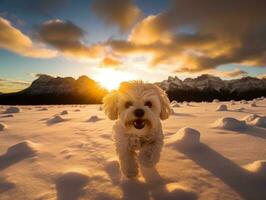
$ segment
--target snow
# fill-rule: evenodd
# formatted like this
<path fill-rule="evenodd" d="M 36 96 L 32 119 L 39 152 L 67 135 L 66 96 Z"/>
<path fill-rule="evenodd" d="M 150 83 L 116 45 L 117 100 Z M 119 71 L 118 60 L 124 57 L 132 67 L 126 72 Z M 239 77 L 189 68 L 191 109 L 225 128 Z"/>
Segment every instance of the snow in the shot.
<path fill-rule="evenodd" d="M 246 116 L 242 119 L 248 123 L 252 121 L 256 118 L 259 117 L 257 114 L 251 114 Z"/>
<path fill-rule="evenodd" d="M 251 101 L 250 107 L 256 107 L 257 106 L 255 101 L 253 101 L 252 103 Z"/>
<path fill-rule="evenodd" d="M 94 115 L 90 117 L 87 122 L 96 122 L 100 120 L 102 120 L 96 115 Z"/>
<path fill-rule="evenodd" d="M 243 107 L 241 107 L 235 110 L 238 112 L 242 112 L 246 109 Z"/>
<path fill-rule="evenodd" d="M 61 112 L 61 115 L 67 115 L 69 113 L 67 112 L 69 111 L 65 110 Z"/>
<path fill-rule="evenodd" d="M 236 105 L 236 102 L 233 100 L 230 101 L 231 105 Z"/>
<path fill-rule="evenodd" d="M 14 188 L 15 188 L 16 184 L 13 182 L 9 180 L 8 181 L 8 177 L 3 177 L 5 176 L 1 177 L 0 178 L 0 192 L 3 193 Z"/>
<path fill-rule="evenodd" d="M 4 113 L 8 114 L 13 113 L 19 113 L 20 111 L 21 110 L 17 107 L 11 106 L 12 107 L 8 107 Z"/>
<path fill-rule="evenodd" d="M 99 106 L 98 110 L 101 111 L 103 110 L 103 107 L 101 106 Z"/>
<path fill-rule="evenodd" d="M 45 107 L 41 108 L 37 111 L 45 111 L 49 110 Z"/>
<path fill-rule="evenodd" d="M 174 107 L 172 108 L 176 107 L 180 107 L 180 106 L 177 101 L 172 101 L 171 103 L 171 107 Z"/>
<path fill-rule="evenodd" d="M 67 172 L 59 176 L 56 181 L 56 190 L 58 191 L 57 198 L 59 200 L 72 200 L 80 198 L 84 192 L 84 188 L 89 180 L 89 177 L 85 174 L 82 173 L 78 171 L 69 171 L 71 172 Z"/>
<path fill-rule="evenodd" d="M 227 111 L 228 109 L 227 110 L 227 106 L 228 105 L 223 104 L 219 105 L 216 109 L 216 111 Z"/>
<path fill-rule="evenodd" d="M 266 128 L 266 116 L 260 117 L 261 116 L 257 116 L 257 117 L 248 123 L 251 125 L 252 125 L 260 127 Z"/>
<path fill-rule="evenodd" d="M 225 117 L 221 118 L 217 120 L 213 123 L 213 127 L 216 128 L 224 129 L 229 130 L 241 131 L 242 130 L 247 128 L 247 126 L 245 122 L 246 121 L 242 121 L 231 117 Z"/>
<path fill-rule="evenodd" d="M 22 157 L 29 157 L 35 155 L 36 151 L 37 152 L 36 148 L 36 144 L 35 144 L 32 142 L 27 140 L 18 143 L 8 148 L 7 152 L 5 153 L 6 161 L 7 161 L 15 157 L 17 157 L 19 160 Z"/>
<path fill-rule="evenodd" d="M 256 99 L 256 107 L 252 107 L 248 104 L 237 103 L 231 106 L 231 102 L 205 103 L 192 102 L 193 106 L 187 106 L 173 107 L 174 113 L 170 118 L 162 122 L 164 134 L 164 144 L 161 155 L 160 161 L 154 168 L 145 168 L 140 166 L 140 175 L 134 179 L 127 179 L 120 172 L 119 163 L 111 133 L 114 121 L 109 120 L 99 108 L 101 105 L 44 105 L 40 107 L 30 106 L 14 106 L 21 111 L 12 117 L 6 117 L 5 110 L 11 106 L 0 107 L 0 123 L 8 126 L 0 135 L 0 200 L 7 200 L 64 200 L 77 199 L 100 200 L 136 199 L 157 199 L 217 200 L 221 199 L 232 200 L 266 200 L 265 188 L 266 129 L 263 125 L 266 114 L 266 99 Z M 215 112 L 219 104 L 233 107 L 226 112 Z M 44 112 L 37 111 L 45 106 L 48 110 Z M 68 115 L 59 115 L 64 110 L 68 111 Z M 94 119 L 88 124 L 90 118 Z"/>
<path fill-rule="evenodd" d="M 3 123 L 0 123 L 0 131 L 5 131 L 3 130 L 7 129 L 7 125 Z"/>
<path fill-rule="evenodd" d="M 1 118 L 3 118 L 14 117 L 14 115 L 13 114 L 9 114 L 7 115 L 2 115 Z"/>
<path fill-rule="evenodd" d="M 186 106 L 190 106 L 190 103 L 186 101 L 183 101 L 182 104 Z"/>
<path fill-rule="evenodd" d="M 192 128 L 188 127 L 183 127 L 185 128 L 182 128 L 172 137 L 170 142 L 167 144 L 174 145 L 172 146 L 180 145 L 185 147 L 189 147 L 189 148 L 198 146 L 198 145 L 200 142 L 200 132 Z"/>
<path fill-rule="evenodd" d="M 58 123 L 60 123 L 68 120 L 58 115 L 57 115 L 53 117 L 52 118 L 47 120 L 47 124 L 52 125 Z"/>
<path fill-rule="evenodd" d="M 254 162 L 245 166 L 244 168 L 251 172 L 260 176 L 265 179 L 266 177 L 266 160 L 257 160 L 259 161 L 254 161 Z"/>
<path fill-rule="evenodd" d="M 176 199 L 176 195 L 177 196 L 180 198 L 178 199 L 191 200 L 197 199 L 197 195 L 195 191 L 194 191 L 189 188 L 183 186 L 178 183 L 168 183 L 170 184 L 166 184 L 166 189 L 169 193 L 168 192 L 168 196 L 163 197 L 163 199 L 167 199 L 172 200 Z"/>
<path fill-rule="evenodd" d="M 243 104 L 247 104 L 249 103 L 245 100 L 241 100 L 240 103 Z"/>
<path fill-rule="evenodd" d="M 242 119 L 245 121 L 246 121 L 246 123 L 252 126 L 256 126 L 266 128 L 266 116 L 260 116 L 256 114 L 251 114 L 246 116 Z"/>

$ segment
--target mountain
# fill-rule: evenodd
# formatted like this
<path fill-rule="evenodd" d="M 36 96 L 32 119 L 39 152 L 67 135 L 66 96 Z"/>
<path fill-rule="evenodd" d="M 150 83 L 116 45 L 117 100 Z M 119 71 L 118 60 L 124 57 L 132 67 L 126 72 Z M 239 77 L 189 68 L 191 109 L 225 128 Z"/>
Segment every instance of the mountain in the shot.
<path fill-rule="evenodd" d="M 60 78 L 62 77 L 54 77 L 47 75 L 43 74 L 38 77 L 29 87 L 19 92 L 6 94 L 2 94 L 0 97 L 0 104 L 71 104 L 94 103 L 100 103 L 103 97 L 103 96 L 107 94 L 107 90 L 99 86 L 97 82 L 91 79 L 86 76 L 81 76 L 76 80 L 71 77 Z"/>
<path fill-rule="evenodd" d="M 82 76 L 77 79 L 70 77 L 54 77 L 47 75 L 41 74 L 29 87 L 19 92 L 0 95 L 0 104 L 76 104 L 101 103 L 103 97 L 107 94 L 107 90 L 103 89 L 97 82 L 91 79 L 86 76 Z M 260 79 L 251 77 L 247 77 L 239 79 L 229 80 L 223 80 L 218 77 L 205 74 L 195 78 L 187 78 L 183 81 L 177 77 L 170 77 L 165 81 L 154 83 L 156 84 L 167 92 L 170 100 L 185 101 L 212 101 L 213 99 L 226 100 L 232 100 L 230 99 L 239 100 L 244 99 L 248 100 L 262 96 L 266 96 L 266 79 Z"/>
<path fill-rule="evenodd" d="M 183 81 L 176 77 L 168 77 L 168 79 L 161 82 L 155 83 L 156 84 L 166 91 L 170 99 L 170 100 L 185 101 L 212 101 L 213 99 L 228 100 L 234 99 L 237 100 L 245 99 L 248 100 L 258 97 L 262 96 L 266 96 L 266 79 L 260 79 L 252 77 L 245 77 L 240 79 L 228 80 L 223 80 L 217 77 L 210 75 L 204 74 L 196 78 L 187 78 Z"/>

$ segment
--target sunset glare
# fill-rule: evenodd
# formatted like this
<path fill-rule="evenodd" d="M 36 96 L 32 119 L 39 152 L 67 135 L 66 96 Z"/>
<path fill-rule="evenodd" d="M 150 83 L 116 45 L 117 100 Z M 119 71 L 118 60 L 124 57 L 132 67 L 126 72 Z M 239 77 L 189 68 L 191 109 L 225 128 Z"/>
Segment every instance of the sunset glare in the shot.
<path fill-rule="evenodd" d="M 126 81 L 134 79 L 134 78 L 132 75 L 125 72 L 115 70 L 111 69 L 106 69 L 99 72 L 99 73 L 96 78 L 96 79 L 100 84 L 103 87 L 109 90 L 117 89 L 118 88 L 120 83 L 124 81 Z"/>

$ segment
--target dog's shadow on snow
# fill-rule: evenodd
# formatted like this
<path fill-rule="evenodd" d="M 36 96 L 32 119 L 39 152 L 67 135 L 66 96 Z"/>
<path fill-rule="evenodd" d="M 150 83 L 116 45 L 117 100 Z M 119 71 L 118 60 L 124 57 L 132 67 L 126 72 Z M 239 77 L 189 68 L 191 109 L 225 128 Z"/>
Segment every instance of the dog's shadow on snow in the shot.
<path fill-rule="evenodd" d="M 151 168 L 147 168 L 141 167 L 141 171 L 143 176 L 145 180 L 145 182 L 140 181 L 136 179 L 127 180 L 121 183 L 121 187 L 123 192 L 123 199 L 128 200 L 147 200 L 151 199 L 158 200 L 164 199 L 162 200 L 174 200 L 178 199 L 183 200 L 195 200 L 197 199 L 197 195 L 193 192 L 185 191 L 182 189 L 176 189 L 170 192 L 167 190 L 165 181 L 163 179 L 160 175 L 155 167 Z"/>
<path fill-rule="evenodd" d="M 241 196 L 246 200 L 266 200 L 266 195 L 265 188 L 266 180 L 261 179 L 260 177 L 256 175 L 251 173 L 233 162 L 212 149 L 205 144 L 201 143 L 197 148 L 191 149 L 180 146 L 176 146 L 176 149 L 185 155 L 192 160 L 198 165 L 207 170 L 224 182 L 225 184 L 229 186 Z"/>
<path fill-rule="evenodd" d="M 112 184 L 120 187 L 122 191 L 123 195 L 122 200 L 148 200 L 152 199 L 157 200 L 174 200 L 178 199 L 183 200 L 196 200 L 197 196 L 195 192 L 185 190 L 181 187 L 177 187 L 174 190 L 168 191 L 166 185 L 166 181 L 161 177 L 159 173 L 155 167 L 149 168 L 145 168 L 140 166 L 141 173 L 145 181 L 141 180 L 137 178 L 131 179 L 122 179 L 121 181 L 122 175 L 120 171 L 118 161 L 113 161 L 108 164 L 105 168 L 106 173 L 107 173 L 111 180 Z M 178 186 L 178 183 L 173 183 Z"/>

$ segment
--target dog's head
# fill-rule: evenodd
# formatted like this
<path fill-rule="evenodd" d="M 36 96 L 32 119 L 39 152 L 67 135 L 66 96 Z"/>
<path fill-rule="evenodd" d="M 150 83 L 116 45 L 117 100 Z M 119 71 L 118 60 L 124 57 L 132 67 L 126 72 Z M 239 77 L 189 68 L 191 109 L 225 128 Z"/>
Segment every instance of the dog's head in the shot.
<path fill-rule="evenodd" d="M 132 81 L 130 82 L 125 82 L 121 83 L 119 89 L 114 91 L 107 95 L 103 100 L 103 109 L 105 113 L 111 120 L 115 120 L 119 118 L 126 129 L 128 133 L 143 135 L 147 134 L 159 124 L 160 119 L 163 120 L 167 119 L 171 112 L 170 103 L 168 98 L 166 94 L 162 89 L 157 86 L 153 84 L 147 83 L 140 81 Z"/>

